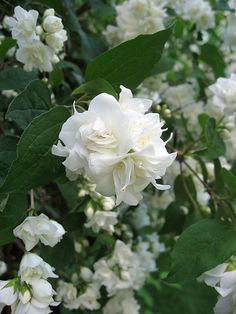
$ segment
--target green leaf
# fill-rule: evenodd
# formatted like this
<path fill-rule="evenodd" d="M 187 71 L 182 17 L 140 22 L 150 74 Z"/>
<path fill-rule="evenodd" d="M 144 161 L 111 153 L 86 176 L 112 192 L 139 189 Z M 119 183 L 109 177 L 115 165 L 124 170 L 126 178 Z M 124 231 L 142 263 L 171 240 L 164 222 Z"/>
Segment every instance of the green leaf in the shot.
<path fill-rule="evenodd" d="M 171 34 L 173 26 L 165 30 L 149 35 L 141 35 L 136 38 L 121 44 L 117 47 L 113 48 L 99 56 L 90 62 L 86 70 L 86 80 L 89 81 L 97 78 L 101 78 L 106 80 L 112 84 L 117 89 L 121 84 L 128 88 L 134 89 L 147 77 L 149 76 L 154 66 L 159 61 L 166 42 Z"/>
<path fill-rule="evenodd" d="M 114 96 L 116 98 L 117 98 L 117 94 L 113 87 L 110 83 L 103 79 L 99 78 L 96 79 L 91 81 L 90 81 L 81 85 L 73 91 L 72 95 L 85 94 L 89 96 L 95 96 L 101 93 L 107 93 Z"/>
<path fill-rule="evenodd" d="M 4 179 L 7 174 L 9 168 L 11 164 L 16 157 L 16 148 L 18 140 L 19 139 L 13 136 L 3 136 L 1 137 L 0 138 L 0 184 L 2 183 Z"/>
<path fill-rule="evenodd" d="M 4 212 L 0 212 L 0 245 L 3 245 L 8 243 L 14 240 L 13 231 L 13 229 L 23 221 L 26 215 L 26 212 L 28 204 L 27 197 L 25 194 L 17 193 L 15 194 L 11 194 L 7 199 L 7 200 Z"/>
<path fill-rule="evenodd" d="M 201 46 L 201 56 L 202 60 L 208 64 L 212 69 L 216 77 L 220 77 L 225 76 L 224 72 L 225 64 L 223 56 L 221 54 L 217 48 L 217 47 L 212 44 L 207 43 L 207 44 Z"/>
<path fill-rule="evenodd" d="M 207 150 L 201 153 L 210 160 L 212 160 L 224 155 L 226 149 L 225 144 L 223 140 L 220 136 L 216 127 L 216 122 L 214 118 L 207 117 L 206 115 L 201 115 L 200 122 L 204 132 L 204 138 L 202 142 L 202 143 Z"/>
<path fill-rule="evenodd" d="M 233 195 L 236 196 L 236 176 L 234 176 L 231 172 L 224 168 L 221 170 L 221 174 L 224 180 L 224 183 L 228 188 Z"/>
<path fill-rule="evenodd" d="M 174 248 L 172 255 L 172 270 L 169 277 L 169 282 L 179 282 L 191 280 L 199 276 L 206 271 L 209 270 L 222 263 L 236 253 L 236 232 L 233 226 L 218 220 L 208 219 L 204 219 L 192 225 L 184 231 L 178 240 Z"/>
<path fill-rule="evenodd" d="M 3 39 L 0 46 L 0 59 L 4 59 L 6 55 L 9 50 L 10 49 L 16 45 L 16 41 L 13 39 L 9 37 L 7 37 Z"/>
<path fill-rule="evenodd" d="M 56 157 L 52 155 L 51 150 L 52 146 L 58 137 L 62 125 L 70 115 L 66 108 L 58 106 L 45 113 L 42 114 L 34 119 L 28 127 L 26 128 L 21 137 L 17 147 L 17 158 L 13 163 L 3 184 L 0 188 L 0 193 L 9 193 L 19 191 L 27 191 L 36 186 L 45 184 L 56 178 L 59 174 L 61 163 Z"/>
<path fill-rule="evenodd" d="M 53 88 L 60 86 L 59 85 L 63 83 L 64 77 L 64 75 L 62 69 L 58 66 L 60 65 L 55 65 L 52 72 L 50 72 L 49 76 L 49 80 Z"/>
<path fill-rule="evenodd" d="M 50 97 L 50 93 L 46 85 L 42 81 L 38 80 L 33 80 L 35 81 L 30 82 L 28 86 L 19 95 L 14 98 L 9 107 L 6 117 L 11 119 L 17 123 L 19 127 L 23 129 L 26 128 L 29 123 L 37 116 L 44 112 L 49 110 L 51 102 Z"/>
<path fill-rule="evenodd" d="M 0 72 L 0 90 L 3 90 L 12 89 L 17 91 L 22 90 L 29 84 L 29 82 L 37 78 L 36 73 L 34 72 L 26 72 L 21 68 L 14 68 L 8 67 L 6 68 Z"/>

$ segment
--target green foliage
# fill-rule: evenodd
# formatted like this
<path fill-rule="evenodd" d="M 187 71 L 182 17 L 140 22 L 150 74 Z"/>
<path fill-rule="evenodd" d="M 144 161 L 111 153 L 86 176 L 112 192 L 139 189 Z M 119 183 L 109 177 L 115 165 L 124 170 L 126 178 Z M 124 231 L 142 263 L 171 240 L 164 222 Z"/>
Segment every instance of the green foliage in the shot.
<path fill-rule="evenodd" d="M 86 94 L 88 96 L 92 97 L 97 95 L 101 93 L 107 93 L 117 98 L 117 93 L 109 82 L 103 79 L 99 78 L 96 79 L 91 81 L 90 81 L 81 85 L 73 91 L 72 95 Z"/>
<path fill-rule="evenodd" d="M 25 89 L 16 97 L 14 99 L 9 106 L 6 117 L 11 119 L 17 123 L 19 127 L 23 129 L 27 127 L 30 122 L 37 116 L 44 112 L 49 110 L 51 102 L 50 97 L 50 93 L 47 87 L 41 80 L 36 80 L 29 83 Z"/>
<path fill-rule="evenodd" d="M 224 262 L 234 254 L 236 250 L 236 232 L 232 225 L 223 222 L 218 220 L 210 219 L 204 219 L 192 225 L 183 232 L 176 244 L 173 250 L 172 255 L 173 260 L 172 269 L 169 277 L 169 281 L 174 282 L 182 282 L 191 280 L 196 278 L 206 271 L 211 269 Z"/>
<path fill-rule="evenodd" d="M 16 43 L 15 40 L 9 37 L 5 37 L 7 38 L 4 38 L 0 45 L 0 60 L 5 58 L 6 55 L 9 50 L 10 49 L 15 46 Z"/>
<path fill-rule="evenodd" d="M 22 193 L 12 193 L 6 198 L 6 202 L 4 211 L 0 211 L 0 245 L 3 245 L 8 243 L 14 240 L 13 229 L 23 221 L 26 216 L 26 212 L 28 203 L 26 195 Z"/>
<path fill-rule="evenodd" d="M 13 136 L 3 136 L 1 137 L 0 138 L 0 185 L 3 181 L 3 180 L 7 174 L 9 168 L 11 164 L 16 157 L 16 147 L 18 140 L 18 138 Z"/>
<path fill-rule="evenodd" d="M 117 89 L 121 84 L 132 89 L 137 87 L 151 72 L 153 68 L 159 61 L 166 42 L 170 36 L 173 28 L 173 26 L 169 28 L 151 35 L 141 35 L 134 39 L 126 42 L 116 47 L 109 50 L 90 62 L 86 70 L 86 80 L 88 81 L 100 78 L 107 80 L 110 83 Z"/>
<path fill-rule="evenodd" d="M 57 177 L 60 167 L 60 161 L 56 162 L 56 158 L 51 153 L 51 149 L 58 136 L 60 130 L 63 123 L 69 116 L 69 112 L 63 107 L 56 107 L 48 111 L 35 118 L 23 133 L 17 147 L 17 158 L 13 163 L 3 184 L 0 188 L 0 193 L 9 193 L 21 191 L 27 191 L 32 188 L 41 184 L 45 184 Z M 42 176 L 43 173 L 47 175 Z"/>
<path fill-rule="evenodd" d="M 26 72 L 21 68 L 14 68 L 8 67 L 6 68 L 0 72 L 0 90 L 5 90 L 12 89 L 17 91 L 22 90 L 33 80 L 37 78 L 36 73 L 34 72 Z"/>

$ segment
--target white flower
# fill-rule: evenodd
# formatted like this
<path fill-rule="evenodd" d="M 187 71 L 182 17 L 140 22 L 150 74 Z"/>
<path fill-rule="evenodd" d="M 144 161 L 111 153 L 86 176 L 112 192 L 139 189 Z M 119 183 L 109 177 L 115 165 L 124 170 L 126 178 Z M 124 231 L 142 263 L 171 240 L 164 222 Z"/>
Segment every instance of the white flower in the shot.
<path fill-rule="evenodd" d="M 209 286 L 214 287 L 218 284 L 228 265 L 227 263 L 223 263 L 210 270 L 203 273 L 198 279 L 199 281 L 203 281 Z"/>
<path fill-rule="evenodd" d="M 223 112 L 226 114 L 231 114 L 235 111 L 236 101 L 236 76 L 235 74 L 231 74 L 230 78 L 218 78 L 216 82 L 212 85 L 209 88 L 213 94 L 213 104 L 217 107 Z"/>
<path fill-rule="evenodd" d="M 132 212 L 131 219 L 131 223 L 134 228 L 138 230 L 139 229 L 141 229 L 152 224 L 151 223 L 150 217 L 148 214 L 148 207 L 146 204 L 142 203 Z"/>
<path fill-rule="evenodd" d="M 7 270 L 7 265 L 4 261 L 0 261 L 0 276 L 4 274 Z"/>
<path fill-rule="evenodd" d="M 25 219 L 22 224 L 21 224 L 14 229 L 14 235 L 19 238 L 24 242 L 27 251 L 30 251 L 40 240 L 44 245 L 48 245 L 52 247 L 56 245 L 61 239 L 65 232 L 64 228 L 60 224 L 55 221 L 50 219 L 44 214 L 40 214 L 39 216 L 30 216 Z"/>
<path fill-rule="evenodd" d="M 108 301 L 103 309 L 103 314 L 138 314 L 140 311 L 140 307 L 135 298 L 134 297 L 133 291 L 127 290 L 125 291 L 121 291 L 119 292 L 113 297 Z"/>
<path fill-rule="evenodd" d="M 46 32 L 50 33 L 54 33 L 59 31 L 63 29 L 63 26 L 61 18 L 57 17 L 53 15 L 48 15 L 44 18 L 43 23 L 43 27 Z"/>
<path fill-rule="evenodd" d="M 48 263 L 44 262 L 42 258 L 37 255 L 33 253 L 28 253 L 23 256 L 23 257 L 20 264 L 19 273 L 21 280 L 27 283 L 29 283 L 36 280 L 41 278 L 46 279 L 50 277 L 53 278 L 57 278 L 58 276 L 53 272 L 54 268 L 49 265 Z"/>
<path fill-rule="evenodd" d="M 13 305 L 16 301 L 18 297 L 18 293 L 14 291 L 14 285 L 12 285 L 11 286 L 10 281 L 0 281 L 0 312 L 1 312 L 3 308 L 7 305 L 9 306 Z"/>
<path fill-rule="evenodd" d="M 67 32 L 63 29 L 59 31 L 48 35 L 46 37 L 46 41 L 47 45 L 51 48 L 56 52 L 58 52 L 62 50 L 64 43 L 67 39 Z"/>
<path fill-rule="evenodd" d="M 16 59 L 24 64 L 24 70 L 27 71 L 32 71 L 33 68 L 37 68 L 41 71 L 51 72 L 53 68 L 52 69 L 52 64 L 53 52 L 49 47 L 45 45 L 40 41 L 35 40 L 37 41 L 33 41 L 30 45 L 25 45 L 19 48 L 16 53 Z"/>
<path fill-rule="evenodd" d="M 55 10 L 52 8 L 48 9 L 47 8 L 44 12 L 44 17 L 50 16 L 54 16 L 55 14 Z"/>
<path fill-rule="evenodd" d="M 175 158 L 176 154 L 169 154 L 165 147 L 165 143 L 160 137 L 163 131 L 162 128 L 163 124 L 160 120 L 159 115 L 151 113 L 143 114 L 148 110 L 151 105 L 151 100 L 145 99 L 133 98 L 132 92 L 122 86 L 120 95 L 119 102 L 112 96 L 104 93 L 97 96 L 91 101 L 88 111 L 81 113 L 75 112 L 74 115 L 65 122 L 59 135 L 60 140 L 64 143 L 65 147 L 60 142 L 52 147 L 52 153 L 56 155 L 67 157 L 63 163 L 67 170 L 75 174 L 83 172 L 96 184 L 96 191 L 105 196 L 110 196 L 117 195 L 116 203 L 118 204 L 123 201 L 130 205 L 137 205 L 142 198 L 142 191 L 150 182 L 158 189 L 166 189 L 170 186 L 163 186 L 156 183 L 156 179 L 160 179 L 165 173 L 167 167 L 172 163 Z"/>
<path fill-rule="evenodd" d="M 57 294 L 56 299 L 59 301 L 63 301 L 63 305 L 67 308 L 71 310 L 80 308 L 79 307 L 78 298 L 77 294 L 77 290 L 75 286 L 71 283 L 63 282 L 65 281 L 60 280 L 58 283 Z"/>
<path fill-rule="evenodd" d="M 39 280 L 32 281 L 30 284 L 30 299 L 29 297 L 29 293 L 26 291 L 29 291 L 24 289 L 24 290 L 21 297 L 17 300 L 15 304 L 12 305 L 12 312 L 16 314 L 46 314 L 51 313 L 51 310 L 49 306 L 55 306 L 59 304 L 53 300 L 53 296 L 55 292 L 52 288 L 52 287 L 47 281 L 43 279 L 39 279 Z"/>
<path fill-rule="evenodd" d="M 235 30 L 234 32 L 236 25 L 236 14 L 234 13 L 232 14 L 230 14 L 227 18 L 227 26 L 223 34 L 223 39 L 227 45 L 229 45 L 234 51 L 236 48 L 236 39 Z"/>
<path fill-rule="evenodd" d="M 127 0 L 120 4 L 115 7 L 117 13 L 116 22 L 117 26 L 108 25 L 108 26 L 104 34 L 111 45 L 115 45 L 119 43 L 133 38 L 141 34 L 148 34 L 156 32 L 164 28 L 164 21 L 167 16 L 166 11 L 164 8 L 165 2 L 161 1 L 151 0 Z"/>
<path fill-rule="evenodd" d="M 100 305 L 98 301 L 96 300 L 100 298 L 99 286 L 95 283 L 92 283 L 88 285 L 84 293 L 80 294 L 78 298 L 78 302 L 79 306 L 78 308 L 92 310 L 90 311 L 95 310 L 100 308 Z"/>
<path fill-rule="evenodd" d="M 197 28 L 201 30 L 204 30 L 209 28 L 213 28 L 215 25 L 215 15 L 210 5 L 207 1 L 203 0 L 185 0 L 181 6 L 180 12 L 177 12 L 182 15 L 183 19 L 190 21 L 196 24 Z"/>
<path fill-rule="evenodd" d="M 101 228 L 102 229 L 112 233 L 114 232 L 114 225 L 118 223 L 118 222 L 117 218 L 118 214 L 117 212 L 109 211 L 102 211 L 98 210 L 90 217 L 88 217 L 88 221 L 85 225 L 85 227 L 89 228 L 91 227 L 94 232 L 99 232 Z"/>
<path fill-rule="evenodd" d="M 18 6 L 14 8 L 14 17 L 7 17 L 5 18 L 5 22 L 12 32 L 12 37 L 17 40 L 18 44 L 20 45 L 24 45 L 26 43 L 32 43 L 36 38 L 36 25 L 38 16 L 38 12 L 35 10 L 25 11 L 22 7 Z"/>
<path fill-rule="evenodd" d="M 149 272 L 154 270 L 154 266 L 151 270 L 147 270 L 147 266 L 145 264 L 144 260 L 140 256 L 139 252 L 133 252 L 130 247 L 121 241 L 117 239 L 115 246 L 113 254 L 111 258 L 103 258 L 98 261 L 94 264 L 95 273 L 94 274 L 94 281 L 101 285 L 105 286 L 109 296 L 115 295 L 119 291 L 123 290 L 132 289 L 136 290 L 142 287 L 146 279 Z"/>

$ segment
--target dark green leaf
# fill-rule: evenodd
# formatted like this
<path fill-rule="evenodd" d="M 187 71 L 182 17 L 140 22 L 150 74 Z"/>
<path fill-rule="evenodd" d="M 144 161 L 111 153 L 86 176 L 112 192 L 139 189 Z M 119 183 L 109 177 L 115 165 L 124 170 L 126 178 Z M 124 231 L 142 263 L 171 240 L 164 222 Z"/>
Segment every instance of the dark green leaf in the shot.
<path fill-rule="evenodd" d="M 0 138 L 0 184 L 2 183 L 4 178 L 7 174 L 9 168 L 11 164 L 16 157 L 16 147 L 18 140 L 18 138 L 11 136 L 3 136 L 1 137 Z"/>
<path fill-rule="evenodd" d="M 13 231 L 13 229 L 23 221 L 26 215 L 27 206 L 28 206 L 27 198 L 25 194 L 15 193 L 17 194 L 12 194 L 8 197 L 4 212 L 0 212 L 0 245 L 3 245 L 8 243 L 14 240 Z"/>
<path fill-rule="evenodd" d="M 13 68 L 7 67 L 9 68 L 6 68 L 0 72 L 0 90 L 3 90 L 12 89 L 17 91 L 22 90 L 29 84 L 29 82 L 37 78 L 35 72 L 26 72 L 21 68 Z"/>
<path fill-rule="evenodd" d="M 199 276 L 206 271 L 209 270 L 222 263 L 236 253 L 236 230 L 230 225 L 218 220 L 204 219 L 192 225 L 184 231 L 178 240 L 174 248 L 172 255 L 173 261 L 169 281 L 174 282 L 179 282 L 191 280 Z"/>
<path fill-rule="evenodd" d="M 223 168 L 221 171 L 221 174 L 224 180 L 224 182 L 227 186 L 231 193 L 235 196 L 236 196 L 236 176 L 234 176 L 231 172 L 226 169 Z"/>
<path fill-rule="evenodd" d="M 165 44 L 171 34 L 173 27 L 169 28 L 151 35 L 141 35 L 136 38 L 126 42 L 102 54 L 90 62 L 86 70 L 86 80 L 89 81 L 97 78 L 101 78 L 106 80 L 112 84 L 116 88 L 122 85 L 132 89 L 137 87 L 147 76 L 149 76 L 154 66 L 160 59 Z"/>
<path fill-rule="evenodd" d="M 69 116 L 68 110 L 63 107 L 56 107 L 48 111 L 35 118 L 23 133 L 17 147 L 17 158 L 13 163 L 3 184 L 0 188 L 0 193 L 8 193 L 18 191 L 27 191 L 36 186 L 47 183 L 54 179 L 58 176 L 61 163 L 56 157 L 52 155 L 51 150 L 52 146 L 56 140 L 60 131 L 62 125 Z"/>
<path fill-rule="evenodd" d="M 9 37 L 5 37 L 1 43 L 0 48 L 0 59 L 4 59 L 6 55 L 9 50 L 10 49 L 16 45 L 16 41 L 13 39 Z"/>
<path fill-rule="evenodd" d="M 224 72 L 225 64 L 223 56 L 221 54 L 217 48 L 217 47 L 211 44 L 208 43 L 201 46 L 201 56 L 202 60 L 208 64 L 212 69 L 216 77 L 220 77 L 224 76 Z"/>
<path fill-rule="evenodd" d="M 37 116 L 44 112 L 49 110 L 51 102 L 50 97 L 50 93 L 46 85 L 42 81 L 38 80 L 33 80 L 35 81 L 30 82 L 28 86 L 26 87 L 24 91 L 14 98 L 9 107 L 6 117 L 11 119 L 17 123 L 19 127 L 23 129 L 27 127 L 30 122 Z"/>

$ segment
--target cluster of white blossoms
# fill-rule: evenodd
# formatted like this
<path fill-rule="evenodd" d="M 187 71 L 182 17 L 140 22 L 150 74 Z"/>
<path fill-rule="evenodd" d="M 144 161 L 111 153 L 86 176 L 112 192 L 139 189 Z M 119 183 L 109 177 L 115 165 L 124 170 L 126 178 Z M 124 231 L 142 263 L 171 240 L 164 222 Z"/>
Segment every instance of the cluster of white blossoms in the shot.
<path fill-rule="evenodd" d="M 158 189 L 165 190 L 170 186 L 157 183 L 156 180 L 164 176 L 166 168 L 170 166 L 176 157 L 176 153 L 169 154 L 166 149 L 166 143 L 161 139 L 163 123 L 160 119 L 159 115 L 154 113 L 146 113 L 151 106 L 152 100 L 146 99 L 134 98 L 130 90 L 121 85 L 121 92 L 119 96 L 119 101 L 109 94 L 103 93 L 97 96 L 90 102 L 88 110 L 82 113 L 75 112 L 63 125 L 59 137 L 60 141 L 52 149 L 52 153 L 66 158 L 63 164 L 66 167 L 67 175 L 70 179 L 75 179 L 79 174 L 84 173 L 96 184 L 96 191 L 105 196 L 116 196 L 116 205 L 120 204 L 122 201 L 130 205 L 137 205 L 142 198 L 142 191 L 151 183 Z"/>
<path fill-rule="evenodd" d="M 0 313 L 5 306 L 10 306 L 12 313 L 25 314 L 46 314 L 51 312 L 50 306 L 56 306 L 60 303 L 54 301 L 53 297 L 56 293 L 53 289 L 51 285 L 47 280 L 49 278 L 55 278 L 59 277 L 54 272 L 54 268 L 52 267 L 36 254 L 28 252 L 26 252 L 21 261 L 18 273 L 18 277 L 10 280 L 0 281 Z M 42 214 L 39 216 L 30 216 L 25 219 L 23 223 L 14 229 L 14 234 L 24 242 L 27 251 L 30 251 L 39 241 L 46 245 L 53 247 L 60 241 L 65 231 L 62 226 L 53 220 L 50 220 L 46 215 Z"/>
<path fill-rule="evenodd" d="M 178 4 L 179 10 L 177 10 L 180 15 L 184 20 L 193 22 L 199 30 L 204 30 L 209 28 L 213 28 L 215 25 L 215 14 L 208 1 L 202 0 L 183 0 Z"/>
<path fill-rule="evenodd" d="M 24 69 L 31 72 L 34 67 L 42 71 L 51 72 L 53 68 L 53 64 L 59 62 L 58 53 L 63 49 L 64 43 L 67 39 L 67 34 L 63 26 L 61 18 L 55 16 L 55 12 L 54 9 L 47 9 L 44 13 L 42 25 L 37 25 L 37 22 L 39 14 L 37 10 L 31 10 L 27 11 L 18 5 L 14 10 L 14 17 L 5 16 L 4 22 L 11 31 L 12 33 L 12 38 L 17 41 L 18 48 L 16 52 L 16 59 L 24 64 Z"/>
<path fill-rule="evenodd" d="M 218 300 L 214 308 L 214 314 L 235 314 L 236 304 L 236 278 L 235 261 L 233 260 L 230 262 L 221 264 L 210 270 L 201 275 L 199 278 L 200 281 L 204 281 L 207 285 L 215 288 L 219 295 Z"/>
<path fill-rule="evenodd" d="M 104 285 L 109 299 L 102 311 L 104 314 L 113 313 L 122 314 L 127 313 L 139 313 L 140 307 L 134 297 L 134 290 L 140 289 L 144 284 L 150 273 L 156 271 L 156 259 L 160 253 L 165 252 L 165 245 L 159 242 L 158 234 L 154 233 L 146 236 L 145 241 L 140 238 L 134 248 L 120 240 L 116 241 L 114 250 L 111 256 L 107 256 L 100 259 L 93 265 L 94 273 L 88 267 L 81 267 L 80 271 L 79 278 L 73 278 L 71 283 L 60 280 L 58 284 L 57 295 L 57 300 L 62 301 L 64 306 L 69 309 L 81 309 L 96 310 L 101 307 L 99 300 L 101 296 L 100 290 Z M 110 310 L 114 306 L 113 311 Z"/>
<path fill-rule="evenodd" d="M 117 16 L 116 17 L 116 25 L 108 25 L 104 33 L 105 36 L 109 44 L 116 45 L 122 42 L 127 40 L 132 39 L 141 34 L 151 34 L 164 29 L 164 20 L 166 19 L 167 15 L 165 7 L 166 1 L 156 0 L 127 0 L 120 4 L 115 7 Z"/>
<path fill-rule="evenodd" d="M 236 95 L 236 74 L 231 74 L 230 78 L 224 78 L 220 77 L 214 84 L 209 87 L 211 94 L 209 97 L 209 101 L 207 107 L 207 109 L 212 116 L 216 118 L 217 121 L 222 121 L 226 129 L 224 131 L 224 137 L 226 145 L 226 157 L 229 161 L 235 158 L 236 141 L 235 143 L 236 135 L 236 115 L 235 113 L 236 103 L 235 99 Z"/>

